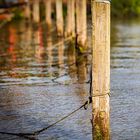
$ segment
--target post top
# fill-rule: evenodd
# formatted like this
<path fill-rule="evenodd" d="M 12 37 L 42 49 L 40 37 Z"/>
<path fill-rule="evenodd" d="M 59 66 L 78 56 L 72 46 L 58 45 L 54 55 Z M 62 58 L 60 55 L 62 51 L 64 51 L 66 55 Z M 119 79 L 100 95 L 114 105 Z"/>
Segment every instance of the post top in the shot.
<path fill-rule="evenodd" d="M 92 1 L 99 2 L 103 2 L 108 3 L 106 2 L 111 2 L 111 0 L 94 0 Z"/>

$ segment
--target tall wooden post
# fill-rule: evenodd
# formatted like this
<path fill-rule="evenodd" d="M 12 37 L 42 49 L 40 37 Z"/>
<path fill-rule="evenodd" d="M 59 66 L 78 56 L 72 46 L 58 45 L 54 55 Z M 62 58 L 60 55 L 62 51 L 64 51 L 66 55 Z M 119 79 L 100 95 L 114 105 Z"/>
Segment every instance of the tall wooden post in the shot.
<path fill-rule="evenodd" d="M 110 125 L 109 116 L 110 108 L 109 103 L 110 83 L 110 2 L 107 0 L 92 0 L 92 15 L 93 35 L 93 59 L 92 76 L 93 98 L 92 96 L 93 102 L 93 139 L 96 140 L 109 140 L 110 138 L 110 129 L 109 131 Z"/>
<path fill-rule="evenodd" d="M 44 2 L 46 6 L 45 5 L 46 10 L 45 8 L 46 13 L 45 11 L 46 18 L 44 19 L 46 19 L 46 23 L 48 26 L 49 28 L 51 25 L 51 21 L 52 23 L 51 16 L 52 12 L 51 14 L 52 6 L 51 7 L 52 3 L 52 0 L 44 0 Z"/>
<path fill-rule="evenodd" d="M 32 0 L 33 10 L 33 14 L 32 12 L 33 17 L 33 21 L 38 22 L 40 21 L 40 10 L 39 6 L 40 8 L 39 4 L 39 0 Z"/>
<path fill-rule="evenodd" d="M 87 41 L 87 15 L 86 17 L 87 12 L 86 7 L 87 9 L 86 4 L 86 0 L 76 0 L 76 27 L 77 37 L 77 41 L 78 45 L 83 47 L 85 49 Z"/>
<path fill-rule="evenodd" d="M 75 0 L 67 0 L 67 17 L 66 30 L 65 34 L 66 38 L 68 36 L 74 36 L 75 34 Z"/>
<path fill-rule="evenodd" d="M 64 27 L 63 18 L 63 5 L 62 0 L 56 0 L 56 24 L 57 28 L 58 36 L 63 36 L 64 32 L 64 28 L 63 30 Z"/>

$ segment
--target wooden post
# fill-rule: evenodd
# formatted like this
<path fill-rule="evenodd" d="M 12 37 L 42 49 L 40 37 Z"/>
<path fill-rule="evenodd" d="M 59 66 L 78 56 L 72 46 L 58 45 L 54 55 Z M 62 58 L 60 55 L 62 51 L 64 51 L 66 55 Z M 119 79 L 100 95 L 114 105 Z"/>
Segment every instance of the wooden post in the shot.
<path fill-rule="evenodd" d="M 87 45 L 86 42 L 87 44 L 87 18 L 86 14 L 87 14 L 86 10 L 87 12 L 86 7 L 86 0 L 76 0 L 76 24 L 77 40 L 77 44 L 83 48 L 85 49 Z"/>
<path fill-rule="evenodd" d="M 26 19 L 30 19 L 31 17 L 31 12 L 30 5 L 30 1 L 28 1 L 26 5 L 24 10 L 25 10 L 24 14 L 26 15 L 24 15 Z"/>
<path fill-rule="evenodd" d="M 28 1 L 26 0 L 18 0 L 19 5 L 20 4 L 24 4 L 23 3 L 26 5 L 22 6 L 24 7 L 24 11 L 23 12 L 24 16 L 26 19 L 30 19 L 30 13 L 31 15 L 30 11 L 29 0 Z M 26 3 L 27 4 L 25 4 L 25 3 Z"/>
<path fill-rule="evenodd" d="M 74 36 L 75 34 L 75 0 L 67 0 L 67 19 L 66 30 L 65 35 L 66 37 L 70 36 Z"/>
<path fill-rule="evenodd" d="M 64 29 L 63 16 L 63 5 L 62 0 L 56 0 L 56 24 L 58 35 L 59 36 L 63 36 L 64 32 L 63 27 Z"/>
<path fill-rule="evenodd" d="M 39 0 L 32 0 L 33 10 L 33 14 L 32 12 L 33 17 L 33 21 L 38 23 L 40 20 L 40 10 L 39 6 L 40 8 L 39 4 Z"/>
<path fill-rule="evenodd" d="M 110 129 L 109 131 L 110 125 L 109 117 L 110 108 L 109 103 L 110 83 L 110 2 L 107 0 L 92 0 L 92 16 L 93 36 L 93 58 L 92 77 L 92 82 L 93 92 L 92 96 L 93 104 L 93 139 L 96 140 L 109 140 L 110 138 Z"/>
<path fill-rule="evenodd" d="M 45 11 L 46 17 L 46 23 L 48 26 L 49 28 L 51 25 L 51 21 L 52 23 L 51 19 L 51 15 L 52 5 L 51 7 L 52 3 L 52 0 L 44 0 L 44 2 L 46 6 L 45 5 L 46 10 L 45 8 L 46 13 Z"/>

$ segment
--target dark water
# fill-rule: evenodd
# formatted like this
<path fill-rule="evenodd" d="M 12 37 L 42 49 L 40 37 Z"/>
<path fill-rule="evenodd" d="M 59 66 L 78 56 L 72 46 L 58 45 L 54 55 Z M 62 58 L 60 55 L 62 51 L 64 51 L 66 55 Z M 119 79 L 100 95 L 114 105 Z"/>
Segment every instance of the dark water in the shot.
<path fill-rule="evenodd" d="M 12 23 L 1 29 L 0 34 L 0 131 L 11 132 L 33 132 L 49 125 L 75 109 L 85 102 L 85 101 L 89 95 L 89 84 L 87 83 L 89 80 L 90 62 L 91 58 L 91 54 L 78 55 L 76 51 L 74 42 L 72 42 L 56 37 L 56 33 L 55 29 L 48 30 L 45 25 L 41 25 L 37 26 L 33 25 L 28 25 L 23 22 Z M 112 31 L 111 62 L 111 89 L 112 93 L 111 100 L 111 140 L 140 140 L 140 93 L 139 95 L 140 87 L 140 38 L 140 21 L 134 21 L 125 21 L 113 22 Z M 83 109 L 67 119 L 37 136 L 39 140 L 91 140 L 92 136 L 90 118 L 91 120 L 91 108 L 86 111 Z M 0 140 L 20 140 L 24 139 L 15 136 L 1 135 L 0 133 Z"/>

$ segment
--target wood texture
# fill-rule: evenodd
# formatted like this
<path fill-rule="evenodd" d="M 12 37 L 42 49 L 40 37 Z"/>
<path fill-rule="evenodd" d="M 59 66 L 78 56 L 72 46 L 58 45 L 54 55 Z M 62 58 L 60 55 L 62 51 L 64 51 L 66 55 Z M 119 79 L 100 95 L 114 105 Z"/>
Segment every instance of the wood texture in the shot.
<path fill-rule="evenodd" d="M 31 17 L 31 13 L 30 4 L 30 0 L 25 7 L 25 8 L 24 11 L 25 9 L 24 15 L 25 13 L 25 18 L 30 19 Z"/>
<path fill-rule="evenodd" d="M 64 34 L 64 29 L 63 16 L 63 5 L 62 0 L 56 0 L 56 24 L 58 35 L 59 36 L 63 36 Z"/>
<path fill-rule="evenodd" d="M 44 0 L 45 6 L 46 22 L 46 23 L 50 28 L 52 21 L 51 17 L 52 11 L 52 0 Z"/>
<path fill-rule="evenodd" d="M 83 46 L 83 48 L 86 47 L 87 37 L 87 18 L 86 14 L 87 16 L 86 2 L 88 1 L 84 0 L 76 0 L 76 31 L 78 36 L 77 41 L 78 45 Z"/>
<path fill-rule="evenodd" d="M 75 34 L 75 0 L 67 0 L 67 18 L 66 29 L 65 36 L 67 37 L 72 35 L 73 37 Z"/>
<path fill-rule="evenodd" d="M 93 35 L 93 61 L 92 76 L 93 82 L 92 80 L 93 86 L 92 84 L 93 90 L 93 139 L 96 140 L 108 140 L 110 139 L 110 135 L 109 124 L 110 126 L 109 117 L 110 108 L 109 103 L 109 97 L 108 93 L 110 93 L 110 3 L 108 2 L 97 2 L 93 0 L 92 1 L 92 15 Z"/>
<path fill-rule="evenodd" d="M 32 0 L 33 10 L 32 14 L 33 18 L 34 23 L 35 22 L 39 22 L 40 20 L 40 10 L 39 6 L 40 8 L 39 4 L 39 0 Z"/>

